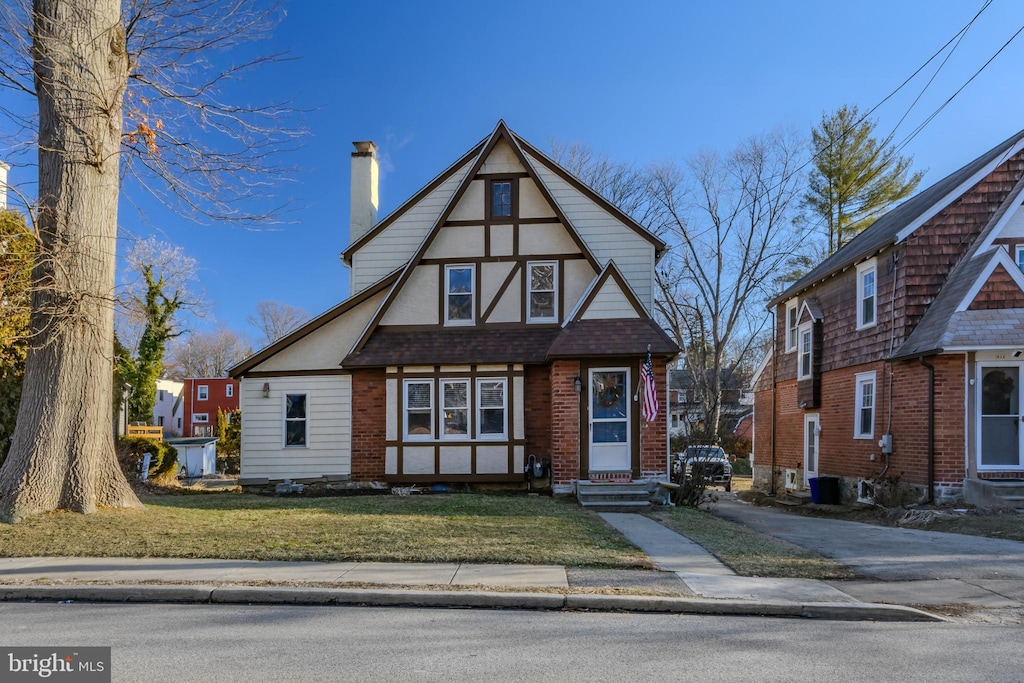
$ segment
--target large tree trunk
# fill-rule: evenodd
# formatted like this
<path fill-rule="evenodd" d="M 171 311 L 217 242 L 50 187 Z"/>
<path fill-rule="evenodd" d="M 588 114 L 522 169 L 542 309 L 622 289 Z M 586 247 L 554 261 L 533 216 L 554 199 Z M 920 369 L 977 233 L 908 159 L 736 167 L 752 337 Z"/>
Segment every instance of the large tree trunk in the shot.
<path fill-rule="evenodd" d="M 38 228 L 41 246 L 34 266 L 31 327 L 34 337 L 27 357 L 22 402 L 9 456 L 0 472 L 0 517 L 13 522 L 31 514 L 57 509 L 92 512 L 99 506 L 142 507 L 121 472 L 115 456 L 110 421 L 112 399 L 113 305 L 122 103 L 127 80 L 128 62 L 118 0 L 36 0 L 34 4 L 34 57 L 39 116 L 39 197 Z"/>

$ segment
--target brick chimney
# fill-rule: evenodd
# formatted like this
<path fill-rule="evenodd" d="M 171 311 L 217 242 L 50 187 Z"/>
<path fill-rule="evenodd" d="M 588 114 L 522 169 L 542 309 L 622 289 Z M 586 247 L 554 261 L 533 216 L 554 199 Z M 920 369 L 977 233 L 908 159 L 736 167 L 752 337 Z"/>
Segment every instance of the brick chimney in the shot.
<path fill-rule="evenodd" d="M 350 245 L 369 231 L 377 221 L 379 166 L 376 156 L 377 146 L 371 141 L 352 142 L 356 151 L 352 152 L 351 169 L 350 202 Z"/>
<path fill-rule="evenodd" d="M 7 208 L 7 195 L 8 187 L 7 183 L 10 166 L 0 160 L 0 210 L 3 210 Z"/>

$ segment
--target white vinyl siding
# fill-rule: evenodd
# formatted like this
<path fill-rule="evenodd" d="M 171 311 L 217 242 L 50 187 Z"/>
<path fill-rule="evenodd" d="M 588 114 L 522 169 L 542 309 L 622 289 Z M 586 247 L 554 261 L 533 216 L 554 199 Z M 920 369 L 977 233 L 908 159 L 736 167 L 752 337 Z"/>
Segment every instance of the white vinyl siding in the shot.
<path fill-rule="evenodd" d="M 242 414 L 241 476 L 245 478 L 266 477 L 271 480 L 313 478 L 329 475 L 343 476 L 351 474 L 351 375 L 333 375 L 329 376 L 297 376 L 262 378 L 243 378 L 239 392 Z M 307 394 L 307 444 L 306 448 L 284 447 L 283 398 L 285 394 Z M 263 397 L 262 387 L 265 382 L 270 385 L 269 397 Z"/>
<path fill-rule="evenodd" d="M 608 278 L 580 316 L 582 320 L 601 319 L 634 319 L 640 317 L 634 307 L 612 278 Z"/>
<path fill-rule="evenodd" d="M 471 160 L 416 204 L 408 208 L 387 227 L 352 255 L 352 296 L 368 287 L 405 264 L 411 259 L 464 178 L 473 162 Z"/>
<path fill-rule="evenodd" d="M 876 373 L 872 372 L 855 374 L 855 382 L 856 386 L 855 397 L 854 439 L 872 439 L 876 407 Z"/>
<path fill-rule="evenodd" d="M 623 224 L 588 197 L 532 157 L 526 155 L 536 173 L 566 217 L 602 266 L 612 258 L 647 311 L 653 311 L 654 245 L 632 229 Z"/>

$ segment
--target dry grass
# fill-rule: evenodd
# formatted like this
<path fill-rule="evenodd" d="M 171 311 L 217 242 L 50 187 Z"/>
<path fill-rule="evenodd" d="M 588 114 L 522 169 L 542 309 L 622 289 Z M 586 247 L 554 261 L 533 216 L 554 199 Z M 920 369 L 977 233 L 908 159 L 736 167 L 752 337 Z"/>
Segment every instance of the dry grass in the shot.
<path fill-rule="evenodd" d="M 746 528 L 702 511 L 686 508 L 665 508 L 652 513 L 653 518 L 698 543 L 739 574 L 743 576 L 803 578 L 825 580 L 840 580 L 856 578 L 856 574 L 844 566 L 830 559 L 787 542 Z"/>
<path fill-rule="evenodd" d="M 651 566 L 646 556 L 591 512 L 578 507 L 574 501 L 519 495 L 456 494 L 401 497 L 387 495 L 321 498 L 278 498 L 229 493 L 225 494 L 144 496 L 144 511 L 104 510 L 88 516 L 72 513 L 53 513 L 34 517 L 13 526 L 0 525 L 0 556 L 71 556 L 182 557 L 269 560 L 382 561 L 524 563 L 631 568 Z"/>

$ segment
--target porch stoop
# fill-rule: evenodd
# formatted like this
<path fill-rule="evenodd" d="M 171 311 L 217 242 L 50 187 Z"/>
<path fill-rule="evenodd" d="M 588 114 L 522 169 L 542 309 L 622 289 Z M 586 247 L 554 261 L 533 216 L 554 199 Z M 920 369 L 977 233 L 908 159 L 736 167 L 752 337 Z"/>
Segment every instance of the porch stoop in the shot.
<path fill-rule="evenodd" d="M 577 498 L 580 505 L 584 507 L 599 509 L 603 511 L 625 511 L 649 507 L 649 499 L 651 494 L 645 482 L 614 483 L 608 482 L 580 481 L 577 485 Z"/>
<path fill-rule="evenodd" d="M 964 489 L 964 500 L 969 503 L 981 506 L 1003 506 L 1024 509 L 1024 479 L 992 479 L 988 480 L 976 479 L 966 479 Z"/>

